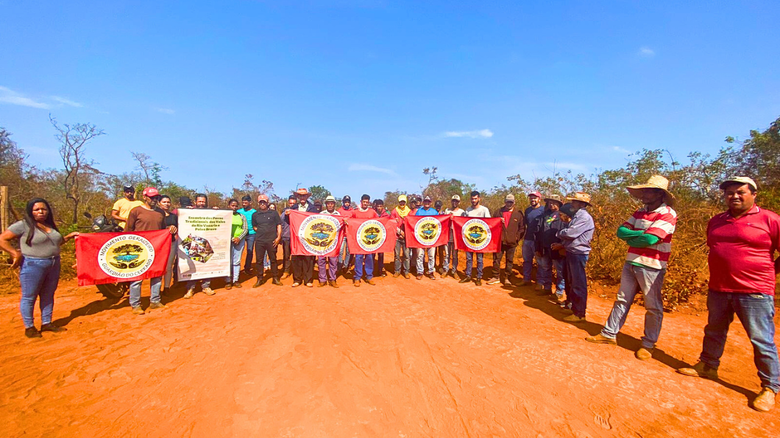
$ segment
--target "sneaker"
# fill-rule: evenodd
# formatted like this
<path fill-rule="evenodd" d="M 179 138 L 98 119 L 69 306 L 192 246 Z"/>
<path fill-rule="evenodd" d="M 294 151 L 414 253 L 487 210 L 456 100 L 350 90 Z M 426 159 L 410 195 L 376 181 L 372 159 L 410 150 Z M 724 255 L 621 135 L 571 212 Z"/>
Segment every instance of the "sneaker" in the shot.
<path fill-rule="evenodd" d="M 578 315 L 571 314 L 571 315 L 564 317 L 563 320 L 564 322 L 577 323 L 581 323 L 586 322 L 586 318 L 577 316 Z"/>
<path fill-rule="evenodd" d="M 416 278 L 417 280 L 421 280 L 423 277 L 423 275 L 417 275 Z"/>
<path fill-rule="evenodd" d="M 704 363 L 700 361 L 692 367 L 684 367 L 677 370 L 678 373 L 688 376 L 696 377 L 700 377 L 713 380 L 717 380 L 718 378 L 717 368 L 712 368 Z"/>
<path fill-rule="evenodd" d="M 480 278 L 476 278 L 474 282 L 476 286 L 481 286 L 482 284 L 482 282 Z"/>
<path fill-rule="evenodd" d="M 378 275 L 381 277 L 387 277 L 387 273 L 386 272 L 382 272 Z"/>
<path fill-rule="evenodd" d="M 152 302 L 150 305 L 149 309 L 162 309 L 166 308 L 166 306 L 160 302 Z"/>
<path fill-rule="evenodd" d="M 467 283 L 471 281 L 471 278 L 469 277 L 465 277 L 458 282 L 460 283 Z"/>
<path fill-rule="evenodd" d="M 339 288 L 339 286 L 336 281 L 337 280 L 333 280 L 328 282 L 333 288 Z"/>
<path fill-rule="evenodd" d="M 538 283 L 533 288 L 538 291 L 543 291 L 545 289 L 543 285 Z"/>
<path fill-rule="evenodd" d="M 616 339 L 610 338 L 604 336 L 600 333 L 596 334 L 598 335 L 593 336 L 589 336 L 585 338 L 585 340 L 592 343 L 601 344 L 606 344 L 617 345 Z"/>
<path fill-rule="evenodd" d="M 275 278 L 272 280 L 272 284 L 278 286 L 282 286 L 282 285 L 281 281 L 277 278 Z"/>
<path fill-rule="evenodd" d="M 356 287 L 360 287 L 360 281 L 358 280 L 353 280 L 353 286 Z"/>
<path fill-rule="evenodd" d="M 509 278 L 508 278 L 503 281 L 503 285 L 508 287 L 512 287 L 513 285 L 513 284 Z"/>
<path fill-rule="evenodd" d="M 25 329 L 25 336 L 29 338 L 42 338 L 41 334 L 36 327 L 33 326 Z"/>
<path fill-rule="evenodd" d="M 429 274 L 428 273 L 427 277 L 432 280 L 436 280 L 436 279 L 433 273 Z"/>
<path fill-rule="evenodd" d="M 297 282 L 294 282 L 292 285 L 292 287 L 296 287 L 300 286 L 301 283 Z"/>
<path fill-rule="evenodd" d="M 327 284 L 329 283 L 320 281 L 319 283 L 319 287 L 323 287 L 329 285 Z"/>
<path fill-rule="evenodd" d="M 308 282 L 307 284 L 306 282 L 306 287 L 313 287 L 313 283 L 312 282 Z"/>
<path fill-rule="evenodd" d="M 368 279 L 364 281 L 368 284 L 374 286 L 377 284 L 371 279 Z"/>
<path fill-rule="evenodd" d="M 453 270 L 454 271 L 450 271 L 448 274 L 451 278 L 456 279 L 457 279 L 457 275 L 455 271 Z"/>
<path fill-rule="evenodd" d="M 773 409 L 775 402 L 776 395 L 771 389 L 764 387 L 759 393 L 757 397 L 751 402 L 751 407 L 756 410 L 762 412 L 767 412 Z"/>
<path fill-rule="evenodd" d="M 211 296 L 215 295 L 216 292 L 211 289 L 210 287 L 205 287 L 207 288 L 203 288 L 203 292 L 207 295 Z"/>
<path fill-rule="evenodd" d="M 252 288 L 257 288 L 261 286 L 266 282 L 258 278 L 256 282 L 253 284 Z"/>
<path fill-rule="evenodd" d="M 394 272 L 392 276 L 394 277 L 392 278 L 396 278 L 400 276 L 400 273 L 398 272 Z"/>
<path fill-rule="evenodd" d="M 233 285 L 234 288 L 242 288 L 242 284 L 239 282 L 234 282 Z"/>
<path fill-rule="evenodd" d="M 56 332 L 54 333 L 67 331 L 68 330 L 64 327 L 56 326 L 51 323 L 47 323 L 49 324 L 43 324 L 41 327 L 40 332 Z"/>
<path fill-rule="evenodd" d="M 132 313 L 136 315 L 141 315 L 145 313 L 143 309 L 139 306 L 135 306 L 137 307 L 132 307 Z"/>
<path fill-rule="evenodd" d="M 227 283 L 226 283 L 224 288 L 227 290 L 228 290 L 232 289 L 233 285 L 233 284 L 229 282 Z"/>
<path fill-rule="evenodd" d="M 487 285 L 501 284 L 499 283 L 501 283 L 500 279 L 496 278 L 487 281 Z"/>
<path fill-rule="evenodd" d="M 403 276 L 405 279 L 409 279 L 410 277 L 409 273 L 404 273 Z"/>
<path fill-rule="evenodd" d="M 652 358 L 652 355 L 653 349 L 649 349 L 642 347 L 635 352 L 635 357 L 640 360 L 648 360 Z"/>
<path fill-rule="evenodd" d="M 186 293 L 183 297 L 183 298 L 188 299 L 192 298 L 192 297 L 194 293 L 194 288 L 189 288 Z"/>

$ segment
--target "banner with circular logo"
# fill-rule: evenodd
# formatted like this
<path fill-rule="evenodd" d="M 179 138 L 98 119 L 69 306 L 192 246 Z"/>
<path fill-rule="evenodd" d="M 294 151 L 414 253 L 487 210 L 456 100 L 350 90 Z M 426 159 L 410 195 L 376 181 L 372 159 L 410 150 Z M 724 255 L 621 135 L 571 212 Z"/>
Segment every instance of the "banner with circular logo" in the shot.
<path fill-rule="evenodd" d="M 356 232 L 357 242 L 361 249 L 367 252 L 374 252 L 382 246 L 387 238 L 387 232 L 385 227 L 380 221 L 371 219 L 373 220 L 367 220 L 358 227 Z"/>
<path fill-rule="evenodd" d="M 142 236 L 131 234 L 127 234 L 114 237 L 103 244 L 98 253 L 98 265 L 103 272 L 108 275 L 120 279 L 125 279 L 139 276 L 145 273 L 153 264 L 155 255 L 155 249 L 151 242 Z"/>
<path fill-rule="evenodd" d="M 328 256 L 340 245 L 339 232 L 341 227 L 341 223 L 337 217 L 328 215 L 312 214 L 302 219 L 296 228 L 298 241 L 307 255 L 324 256 Z M 291 218 L 298 215 L 292 214 Z M 303 214 L 305 213 L 294 212 L 293 213 Z"/>
<path fill-rule="evenodd" d="M 487 247 L 491 243 L 492 235 L 490 228 L 484 220 L 474 218 L 467 221 L 463 224 L 462 231 L 462 235 L 463 241 L 468 249 L 474 251 L 479 251 Z"/>
<path fill-rule="evenodd" d="M 79 286 L 133 281 L 163 276 L 167 268 L 167 261 L 171 246 L 171 236 L 168 229 L 153 231 L 144 231 L 128 233 L 84 233 L 76 240 L 77 274 Z"/>
<path fill-rule="evenodd" d="M 414 216 L 410 214 L 404 218 L 404 226 L 406 246 L 410 248 L 427 248 L 440 246 L 445 244 L 449 241 L 451 217 L 450 215 L 420 216 Z"/>
<path fill-rule="evenodd" d="M 426 216 L 428 217 L 423 217 L 418 220 L 414 227 L 414 236 L 417 242 L 425 246 L 434 246 L 442 232 L 442 225 L 440 220 L 433 216 Z"/>

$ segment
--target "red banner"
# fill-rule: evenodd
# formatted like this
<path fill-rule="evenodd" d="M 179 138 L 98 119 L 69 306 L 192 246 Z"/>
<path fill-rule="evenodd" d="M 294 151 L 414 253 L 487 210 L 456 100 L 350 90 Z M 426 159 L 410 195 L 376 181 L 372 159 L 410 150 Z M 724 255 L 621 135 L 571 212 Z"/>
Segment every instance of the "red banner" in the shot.
<path fill-rule="evenodd" d="M 338 256 L 343 236 L 343 218 L 337 215 L 332 215 L 302 212 L 290 210 L 288 216 L 290 220 L 291 250 L 291 255 L 300 255 L 334 257 Z"/>
<path fill-rule="evenodd" d="M 447 244 L 449 240 L 450 226 L 451 215 L 419 216 L 407 215 L 404 220 L 405 240 L 407 248 L 428 248 L 435 247 Z"/>
<path fill-rule="evenodd" d="M 349 218 L 346 226 L 347 240 L 350 254 L 392 253 L 395 249 L 397 222 L 387 217 L 368 219 Z"/>
<path fill-rule="evenodd" d="M 159 277 L 164 275 L 171 245 L 171 235 L 168 229 L 163 230 L 122 233 L 102 233 L 82 234 L 76 239 L 77 275 L 79 286 L 120 282 L 127 282 Z"/>
<path fill-rule="evenodd" d="M 456 249 L 470 252 L 481 253 L 493 253 L 498 252 L 500 248 L 503 228 L 500 218 L 483 218 L 461 217 L 453 217 L 454 239 Z"/>

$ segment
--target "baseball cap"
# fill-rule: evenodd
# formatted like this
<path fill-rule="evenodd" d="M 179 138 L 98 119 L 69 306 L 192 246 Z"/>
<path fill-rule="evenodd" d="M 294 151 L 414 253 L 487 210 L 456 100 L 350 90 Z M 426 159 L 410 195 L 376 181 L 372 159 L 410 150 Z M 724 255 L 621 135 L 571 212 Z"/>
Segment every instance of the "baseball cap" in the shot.
<path fill-rule="evenodd" d="M 398 202 L 407 202 L 407 196 L 403 194 L 402 194 L 398 196 Z"/>
<path fill-rule="evenodd" d="M 423 200 L 426 201 L 432 201 L 432 198 L 429 196 L 425 196 Z"/>
<path fill-rule="evenodd" d="M 336 200 L 335 197 L 331 195 L 327 196 L 325 199 L 326 204 L 328 202 L 334 202 L 335 204 Z"/>
<path fill-rule="evenodd" d="M 351 202 L 351 197 L 349 195 L 345 195 L 342 199 L 342 202 L 348 201 Z"/>
<path fill-rule="evenodd" d="M 123 192 L 135 192 L 135 187 L 131 185 L 127 185 L 123 186 Z"/>
<path fill-rule="evenodd" d="M 264 194 L 260 194 L 258 197 L 258 202 L 259 202 L 263 201 L 268 202 L 269 200 L 268 196 Z"/>
<path fill-rule="evenodd" d="M 747 184 L 751 186 L 754 190 L 758 190 L 757 184 L 755 182 L 752 178 L 740 176 L 733 176 L 720 183 L 719 188 L 724 190 L 726 186 L 733 183 Z"/>
<path fill-rule="evenodd" d="M 156 188 L 152 187 L 147 187 L 142 191 L 143 196 L 153 197 L 155 196 L 159 196 L 159 192 Z"/>
<path fill-rule="evenodd" d="M 459 195 L 456 194 L 451 197 L 451 200 L 455 200 L 459 201 L 461 200 Z"/>
<path fill-rule="evenodd" d="M 505 201 L 509 201 L 514 202 L 515 200 L 515 198 L 513 194 L 507 194 L 505 197 Z M 539 197 L 541 197 L 540 195 Z"/>
<path fill-rule="evenodd" d="M 542 196 L 540 192 L 538 191 L 528 192 L 528 197 L 535 196 L 539 198 L 542 198 Z"/>

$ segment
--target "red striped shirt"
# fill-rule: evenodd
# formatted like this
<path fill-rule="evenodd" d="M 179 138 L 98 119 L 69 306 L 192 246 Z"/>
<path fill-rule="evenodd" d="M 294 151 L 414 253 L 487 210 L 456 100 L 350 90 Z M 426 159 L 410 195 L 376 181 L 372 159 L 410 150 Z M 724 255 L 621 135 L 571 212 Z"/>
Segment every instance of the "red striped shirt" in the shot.
<path fill-rule="evenodd" d="M 652 211 L 647 211 L 644 207 L 638 210 L 622 225 L 632 230 L 640 230 L 647 234 L 654 235 L 660 239 L 656 244 L 643 248 L 629 247 L 626 261 L 655 269 L 661 269 L 666 268 L 671 251 L 672 236 L 676 227 L 677 215 L 674 209 L 662 203 L 658 208 Z"/>

